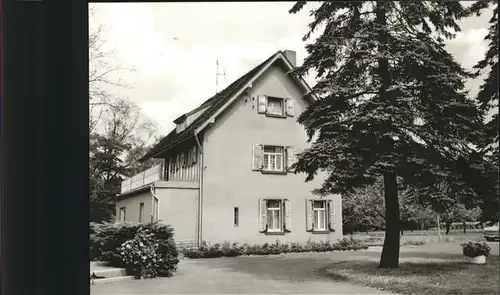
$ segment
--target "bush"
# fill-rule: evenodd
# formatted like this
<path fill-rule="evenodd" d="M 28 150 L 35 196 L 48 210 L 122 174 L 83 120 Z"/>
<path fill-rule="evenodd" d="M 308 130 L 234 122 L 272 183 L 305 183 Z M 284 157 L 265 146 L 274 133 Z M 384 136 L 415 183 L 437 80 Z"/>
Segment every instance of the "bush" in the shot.
<path fill-rule="evenodd" d="M 465 243 L 461 244 L 463 250 L 463 254 L 468 257 L 475 257 L 483 255 L 485 256 L 489 256 L 491 248 L 484 242 L 469 242 Z"/>
<path fill-rule="evenodd" d="M 153 234 L 147 229 L 139 228 L 134 238 L 123 243 L 120 249 L 120 255 L 126 266 L 127 272 L 137 278 L 153 278 L 157 276 L 158 271 L 161 267 L 162 259 L 159 254 L 159 246 Z"/>
<path fill-rule="evenodd" d="M 243 255 L 275 255 L 285 253 L 318 252 L 325 252 L 343 250 L 341 251 L 367 249 L 368 247 L 360 241 L 349 238 L 343 238 L 333 245 L 329 242 L 320 242 L 318 243 L 309 241 L 303 245 L 296 243 L 283 244 L 278 240 L 272 244 L 266 243 L 262 245 L 250 245 L 246 243 L 240 246 L 236 243 L 232 244 L 228 242 L 222 244 L 215 244 L 211 245 L 205 242 L 202 243 L 199 248 L 185 249 L 184 248 L 183 253 L 185 257 L 194 259 L 199 258 L 233 257 Z"/>
<path fill-rule="evenodd" d="M 178 262 L 178 254 L 173 237 L 173 230 L 170 226 L 156 223 L 141 224 L 115 223 L 91 224 L 90 237 L 91 259 L 105 262 L 114 267 L 124 268 L 128 271 L 134 272 L 130 267 L 129 262 L 124 261 L 121 251 L 122 245 L 126 242 L 136 239 L 139 230 L 150 233 L 158 245 L 155 249 L 158 257 L 162 259 L 162 263 L 158 266 L 157 273 L 158 276 L 171 276 L 176 269 Z"/>
<path fill-rule="evenodd" d="M 96 235 L 95 227 L 99 225 L 91 222 L 90 226 L 89 231 L 89 257 L 91 261 L 98 260 L 96 259 L 101 256 L 100 251 L 98 244 L 98 239 Z"/>

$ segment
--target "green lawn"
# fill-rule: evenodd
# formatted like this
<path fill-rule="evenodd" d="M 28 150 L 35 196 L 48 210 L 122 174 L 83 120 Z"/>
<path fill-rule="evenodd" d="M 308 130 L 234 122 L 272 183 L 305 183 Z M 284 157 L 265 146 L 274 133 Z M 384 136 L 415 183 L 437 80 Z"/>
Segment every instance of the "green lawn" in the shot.
<path fill-rule="evenodd" d="M 468 264 L 461 260 L 417 260 L 400 262 L 400 269 L 377 269 L 378 261 L 360 261 L 360 260 L 337 262 L 321 270 L 322 272 L 335 280 L 346 281 L 400 294 L 499 294 L 499 281 L 498 272 L 500 265 L 499 256 L 488 256 L 486 265 L 476 265 Z"/>

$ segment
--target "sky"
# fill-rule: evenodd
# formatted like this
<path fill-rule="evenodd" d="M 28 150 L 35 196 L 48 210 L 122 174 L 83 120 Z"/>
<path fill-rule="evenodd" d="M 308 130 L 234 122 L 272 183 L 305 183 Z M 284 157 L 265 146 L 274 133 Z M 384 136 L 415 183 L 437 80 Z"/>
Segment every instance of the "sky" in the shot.
<path fill-rule="evenodd" d="M 114 72 L 112 78 L 119 78 L 125 81 L 128 87 L 124 88 L 108 86 L 107 90 L 117 96 L 129 99 L 140 106 L 145 115 L 158 125 L 158 135 L 165 135 L 175 127 L 173 120 L 179 116 L 191 110 L 216 93 L 216 61 L 219 60 L 219 72 L 226 71 L 226 77 L 220 76 L 218 90 L 223 88 L 277 51 L 287 49 L 297 51 L 297 63 L 301 63 L 306 56 L 305 43 L 301 39 L 307 31 L 311 19 L 308 12 L 313 7 L 318 5 L 314 2 L 308 3 L 303 11 L 294 15 L 288 13 L 294 2 L 220 2 L 190 2 L 188 3 L 107 3 L 91 4 L 95 12 L 89 19 L 90 31 L 100 26 L 102 30 L 101 37 L 105 43 L 103 49 L 110 52 L 110 57 L 123 68 L 134 69 Z M 483 58 L 488 45 L 483 39 L 486 34 L 491 13 L 486 13 L 479 17 L 473 17 L 460 21 L 462 31 L 457 34 L 456 38 L 447 42 L 447 49 L 465 68 L 471 68 L 475 63 Z M 466 83 L 473 96 L 481 82 L 476 80 Z M 309 84 L 314 86 L 314 77 L 307 77 Z"/>

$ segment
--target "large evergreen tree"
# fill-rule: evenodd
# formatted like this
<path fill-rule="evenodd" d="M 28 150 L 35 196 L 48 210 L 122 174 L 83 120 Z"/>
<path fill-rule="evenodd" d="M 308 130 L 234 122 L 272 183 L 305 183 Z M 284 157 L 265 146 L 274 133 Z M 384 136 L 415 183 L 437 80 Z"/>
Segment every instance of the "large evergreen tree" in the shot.
<path fill-rule="evenodd" d="M 499 148 L 499 115 L 498 111 L 499 93 L 498 85 L 499 75 L 498 57 L 499 53 L 498 46 L 499 39 L 498 10 L 498 1 L 488 0 L 482 0 L 476 2 L 470 7 L 469 11 L 478 15 L 489 9 L 492 9 L 493 14 L 489 21 L 490 25 L 488 33 L 484 38 L 489 44 L 485 57 L 474 67 L 477 71 L 478 76 L 484 73 L 486 77 L 478 92 L 477 99 L 480 103 L 480 107 L 486 114 L 485 122 L 486 138 L 481 146 L 482 150 L 487 153 L 486 164 L 483 169 L 482 174 L 486 176 L 483 183 L 496 184 L 495 186 L 482 185 L 478 185 L 484 198 L 483 207 L 483 220 L 498 220 L 498 170 Z"/>
<path fill-rule="evenodd" d="M 295 166 L 297 172 L 308 173 L 306 180 L 311 180 L 319 170 L 327 170 L 328 176 L 321 188 L 315 191 L 320 194 L 345 193 L 372 183 L 379 177 L 383 176 L 386 225 L 386 233 L 379 268 L 399 267 L 400 219 L 397 176 L 401 178 L 405 185 L 429 190 L 436 189 L 441 182 L 453 182 L 453 187 L 462 187 L 466 194 L 474 195 L 457 174 L 456 160 L 460 158 L 468 159 L 471 152 L 468 143 L 477 143 L 481 136 L 481 117 L 474 103 L 468 99 L 464 86 L 464 79 L 471 77 L 444 48 L 444 38 L 453 38 L 453 31 L 460 31 L 456 20 L 465 15 L 464 9 L 458 1 L 409 2 L 365 1 L 347 2 L 324 2 L 310 13 L 314 18 L 304 39 L 309 39 L 315 30 L 324 24 L 324 31 L 306 47 L 309 55 L 295 73 L 302 76 L 312 69 L 316 69 L 318 82 L 313 89 L 318 98 L 299 118 L 313 143 L 311 147 L 301 153 Z M 456 195 L 435 194 L 421 197 L 421 201 L 433 205 L 438 212 L 458 202 Z M 306 1 L 298 1 L 289 12 L 296 13 L 304 7 Z"/>

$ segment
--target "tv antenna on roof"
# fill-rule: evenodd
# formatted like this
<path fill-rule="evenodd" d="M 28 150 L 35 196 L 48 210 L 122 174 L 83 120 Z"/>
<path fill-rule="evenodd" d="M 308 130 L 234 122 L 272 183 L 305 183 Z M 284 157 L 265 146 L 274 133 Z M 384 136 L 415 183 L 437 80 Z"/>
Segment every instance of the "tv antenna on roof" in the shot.
<path fill-rule="evenodd" d="M 216 60 L 216 89 L 215 93 L 217 94 L 218 92 L 219 76 L 225 77 L 223 78 L 225 79 L 226 77 L 226 71 L 224 67 L 222 70 L 222 72 L 219 72 L 219 62 L 220 61 Z"/>

